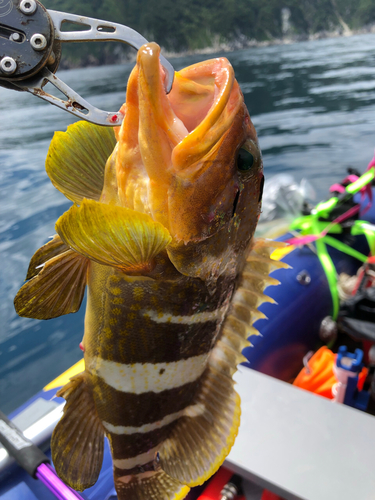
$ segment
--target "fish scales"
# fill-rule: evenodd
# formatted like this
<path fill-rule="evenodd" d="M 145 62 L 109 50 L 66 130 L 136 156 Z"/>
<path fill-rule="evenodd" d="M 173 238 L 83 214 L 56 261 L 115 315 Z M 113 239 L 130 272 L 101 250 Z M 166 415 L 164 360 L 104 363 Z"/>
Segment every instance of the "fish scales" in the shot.
<path fill-rule="evenodd" d="M 132 470 L 136 465 L 143 468 L 155 461 L 147 452 L 163 442 L 169 431 L 172 423 L 184 416 L 184 410 L 191 409 L 191 403 L 199 389 L 199 384 L 207 359 L 216 339 L 229 304 L 232 288 L 225 279 L 218 280 L 217 288 L 213 294 L 208 291 L 203 281 L 179 276 L 177 283 L 171 280 L 156 282 L 150 279 L 139 280 L 121 275 L 115 270 L 95 263 L 90 268 L 88 276 L 89 296 L 83 343 L 88 371 L 98 414 L 108 432 L 113 454 L 116 475 L 118 461 L 133 458 L 134 463 L 122 468 Z M 94 285 L 96 280 L 105 281 L 104 290 Z M 131 408 L 131 412 L 123 413 L 121 408 Z M 210 313 L 210 317 L 200 315 Z M 124 299 L 119 303 L 118 297 Z"/>
<path fill-rule="evenodd" d="M 252 325 L 262 315 L 256 309 L 268 297 L 262 292 L 267 285 L 278 283 L 268 278 L 268 272 L 283 265 L 269 259 L 273 243 L 252 240 L 260 212 L 263 183 L 262 160 L 255 131 L 229 61 L 223 58 L 204 61 L 176 73 L 172 93 L 165 95 L 164 72 L 159 61 L 159 47 L 152 42 L 139 49 L 136 65 L 129 78 L 122 127 L 113 131 L 82 122 L 69 126 L 67 132 L 54 134 L 45 166 L 53 184 L 75 204 L 56 222 L 57 235 L 33 255 L 25 283 L 14 300 L 19 315 L 44 319 L 78 311 L 87 284 L 88 296 L 83 342 L 85 369 L 57 393 L 66 399 L 64 414 L 52 435 L 52 454 L 57 473 L 72 487 L 81 491 L 96 482 L 102 464 L 104 435 L 109 439 L 113 460 L 115 484 L 119 500 L 183 500 L 191 487 L 203 483 L 220 467 L 234 442 L 240 421 L 240 401 L 232 377 L 250 335 L 258 333 Z M 92 153 L 81 157 L 81 148 Z"/>
<path fill-rule="evenodd" d="M 134 373 L 134 379 L 137 383 L 137 389 L 131 392 L 124 389 L 125 384 L 101 378 L 99 369 L 99 376 L 93 384 L 97 411 L 102 420 L 111 444 L 114 461 L 114 476 L 117 483 L 135 476 L 145 479 L 149 476 L 145 473 L 155 469 L 154 455 L 147 452 L 154 449 L 167 438 L 177 419 L 182 422 L 185 410 L 191 411 L 192 406 L 191 402 L 199 390 L 201 374 L 197 369 L 204 370 L 204 363 L 201 358 L 195 367 L 194 363 L 179 367 L 186 360 L 208 357 L 220 328 L 228 303 L 224 308 L 216 299 L 224 300 L 221 289 L 214 297 L 196 288 L 202 288 L 202 282 L 193 282 L 190 287 L 185 283 L 178 283 L 186 293 L 179 293 L 179 304 L 174 296 L 173 305 L 167 298 L 173 297 L 174 283 L 161 285 L 158 291 L 163 293 L 158 297 L 153 283 L 135 281 L 130 289 L 127 282 L 125 286 L 128 293 L 133 287 L 138 290 L 138 298 L 142 297 L 142 308 L 135 307 L 135 313 L 131 312 L 131 321 L 129 325 L 129 312 L 137 301 L 126 300 L 122 313 L 125 321 L 121 321 L 120 307 L 115 303 L 116 314 L 116 326 L 111 323 L 112 314 L 104 314 L 109 324 L 105 335 L 107 342 L 86 348 L 86 335 L 90 330 L 90 320 L 87 321 L 84 345 L 87 350 L 86 357 L 90 373 L 96 372 L 89 361 L 91 348 L 96 354 L 96 358 L 114 359 L 111 355 L 116 353 L 116 361 L 121 363 L 120 370 L 128 371 L 128 384 L 132 385 L 132 372 L 136 371 L 135 365 L 142 367 L 141 373 Z M 217 321 L 193 322 L 194 311 L 188 311 L 189 297 L 194 296 L 197 301 L 198 293 L 191 295 L 194 291 L 203 295 L 201 304 L 217 314 Z M 171 322 L 168 318 L 190 318 L 187 322 Z M 122 407 L 133 409 L 125 415 L 121 412 Z M 160 321 L 151 320 L 151 310 Z M 116 293 L 121 285 L 116 279 Z M 122 329 L 116 334 L 117 325 L 121 325 Z M 205 409 L 202 404 L 197 416 Z M 226 291 L 230 297 L 231 290 L 226 287 Z M 112 386 L 122 387 L 121 392 Z M 160 322 L 162 316 L 166 316 L 166 320 Z M 98 311 L 98 308 L 92 307 L 91 311 Z M 122 342 L 126 348 L 121 350 Z M 121 360 L 120 351 L 124 354 Z M 113 402 L 110 408 L 108 401 Z M 145 292 L 139 293 L 140 288 Z M 158 304 L 154 299 L 158 298 Z M 154 365 L 157 371 L 153 371 Z"/>
<path fill-rule="evenodd" d="M 177 282 L 170 281 L 138 280 L 119 275 L 116 270 L 95 264 L 90 267 L 88 279 L 89 287 L 88 302 L 88 313 L 86 318 L 84 343 L 87 357 L 99 356 L 105 359 L 122 363 L 156 363 L 177 361 L 197 355 L 208 353 L 215 339 L 228 307 L 233 285 L 228 285 L 227 280 L 223 279 L 214 293 L 210 294 L 202 281 L 185 277 L 179 278 Z M 101 283 L 106 280 L 105 294 L 97 291 L 102 289 L 94 285 L 98 279 Z M 95 334 L 99 326 L 106 333 L 100 337 Z"/>

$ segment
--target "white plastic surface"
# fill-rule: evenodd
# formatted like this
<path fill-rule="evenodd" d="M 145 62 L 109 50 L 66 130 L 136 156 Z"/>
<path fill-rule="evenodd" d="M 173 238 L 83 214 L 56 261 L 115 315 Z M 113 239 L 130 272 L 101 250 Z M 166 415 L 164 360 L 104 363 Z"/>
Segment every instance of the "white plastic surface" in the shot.
<path fill-rule="evenodd" d="M 225 466 L 244 477 L 290 500 L 375 500 L 375 417 L 299 389 L 245 367 L 241 367 L 235 377 L 238 383 L 236 387 L 242 399 L 242 413 L 240 430 L 234 446 L 226 461 Z"/>

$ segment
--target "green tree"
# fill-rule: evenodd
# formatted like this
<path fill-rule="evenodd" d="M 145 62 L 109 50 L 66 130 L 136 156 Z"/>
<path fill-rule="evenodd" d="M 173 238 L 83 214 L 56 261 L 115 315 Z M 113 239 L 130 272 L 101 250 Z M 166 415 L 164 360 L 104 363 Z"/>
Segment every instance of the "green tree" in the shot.
<path fill-rule="evenodd" d="M 286 7 L 291 10 L 291 22 L 293 30 L 296 34 L 310 34 L 348 25 L 351 29 L 375 22 L 375 0 L 289 0 L 207 0 L 203 2 L 196 0 L 45 0 L 45 6 L 49 8 L 103 19 L 127 25 L 138 31 L 150 40 L 156 41 L 163 47 L 171 51 L 191 50 L 203 48 L 211 45 L 217 40 L 231 42 L 245 38 L 250 39 L 265 40 L 281 37 L 281 10 Z M 69 65 L 105 63 L 115 62 L 119 54 L 124 52 L 124 46 L 111 44 L 67 44 L 63 50 L 63 54 Z"/>

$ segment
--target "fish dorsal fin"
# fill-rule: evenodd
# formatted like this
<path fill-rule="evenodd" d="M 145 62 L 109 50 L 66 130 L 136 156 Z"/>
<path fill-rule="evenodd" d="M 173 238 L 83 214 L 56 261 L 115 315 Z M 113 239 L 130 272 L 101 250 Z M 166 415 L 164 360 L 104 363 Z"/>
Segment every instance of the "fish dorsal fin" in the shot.
<path fill-rule="evenodd" d="M 283 245 L 278 242 L 263 240 L 255 240 L 246 265 L 261 258 L 264 266 L 255 266 L 254 278 L 250 277 L 251 269 L 247 268 L 246 272 L 247 276 L 243 278 L 239 288 L 234 295 L 230 311 L 224 322 L 220 337 L 209 356 L 207 369 L 202 376 L 200 389 L 193 403 L 194 412 L 189 411 L 178 420 L 171 433 L 160 449 L 160 465 L 167 474 L 190 487 L 201 484 L 211 476 L 220 466 L 231 449 L 238 431 L 240 420 L 240 397 L 234 389 L 233 375 L 237 369 L 237 365 L 247 359 L 241 354 L 242 349 L 250 345 L 249 336 L 259 334 L 251 324 L 264 315 L 256 310 L 256 305 L 264 300 L 263 289 L 270 284 L 276 284 L 276 280 L 268 278 L 268 269 L 274 269 L 275 265 L 269 256 L 274 248 Z M 258 299 L 246 303 L 236 296 L 240 288 Z M 282 262 L 278 267 L 287 267 Z"/>
<path fill-rule="evenodd" d="M 268 281 L 268 284 L 272 284 L 269 280 L 274 279 L 269 277 L 269 274 L 278 269 L 287 269 L 291 267 L 284 262 L 272 258 L 272 254 L 278 249 L 284 248 L 288 246 L 286 243 L 268 239 L 259 238 L 255 239 L 251 250 L 247 258 L 246 264 L 244 269 L 244 273 L 251 271 L 253 273 L 263 277 L 263 279 Z"/>
<path fill-rule="evenodd" d="M 150 216 L 124 207 L 106 204 L 85 199 L 79 207 L 75 205 L 59 218 L 56 224 L 56 230 L 64 242 L 77 252 L 88 258 L 101 264 L 116 267 L 124 272 L 133 274 L 146 273 L 152 269 L 154 264 L 153 260 L 171 242 L 171 237 L 167 229 L 159 223 L 154 221 Z"/>
<path fill-rule="evenodd" d="M 60 236 L 56 235 L 53 238 L 35 252 L 30 261 L 27 273 L 26 280 L 30 279 L 37 275 L 41 271 L 40 267 L 52 258 L 68 250 L 69 248 L 66 244 L 62 242 Z"/>
<path fill-rule="evenodd" d="M 160 464 L 163 470 L 171 477 L 191 487 L 201 484 L 208 479 L 217 471 L 230 451 L 238 431 L 240 420 L 240 398 L 233 387 L 234 383 L 230 374 L 236 370 L 235 364 L 230 365 L 230 370 L 227 369 L 227 360 L 225 356 L 225 366 L 220 366 L 224 363 L 219 360 L 225 355 L 218 343 L 211 352 L 208 362 L 208 366 L 202 376 L 199 392 L 187 410 L 184 416 L 180 417 L 159 450 Z M 233 363 L 233 355 L 229 361 Z"/>
<path fill-rule="evenodd" d="M 39 273 L 22 286 L 14 299 L 14 303 L 16 311 L 20 316 L 38 319 L 49 319 L 70 313 L 77 312 L 81 304 L 84 294 L 87 279 L 86 275 L 88 260 L 79 254 L 69 249 L 63 253 L 57 255 L 47 261 L 41 269 Z"/>
<path fill-rule="evenodd" d="M 226 317 L 226 326 L 246 338 L 260 333 L 252 326 L 258 319 L 267 318 L 264 314 L 258 310 L 259 306 L 265 302 L 276 304 L 273 299 L 263 292 L 269 286 L 279 285 L 278 280 L 269 276 L 274 270 L 282 268 L 289 268 L 288 264 L 272 259 L 271 255 L 275 249 L 287 246 L 286 243 L 259 238 L 254 240 L 251 250 L 247 258 L 245 266 L 240 278 L 239 285 L 232 298 L 230 314 Z"/>
<path fill-rule="evenodd" d="M 97 480 L 102 466 L 104 445 L 104 430 L 97 414 L 92 396 L 89 387 L 87 386 L 85 372 L 72 378 L 69 383 L 57 392 L 57 396 L 65 398 L 66 402 L 63 416 L 57 425 L 52 435 L 51 444 L 53 463 L 60 478 L 76 490 L 81 491 L 93 485 Z"/>
<path fill-rule="evenodd" d="M 50 145 L 46 161 L 46 170 L 54 186 L 73 202 L 79 203 L 85 198 L 99 200 L 103 186 L 105 166 L 108 159 L 112 153 L 116 143 L 115 136 L 112 127 L 103 127 L 84 121 L 79 121 L 69 126 L 66 132 L 55 132 Z"/>

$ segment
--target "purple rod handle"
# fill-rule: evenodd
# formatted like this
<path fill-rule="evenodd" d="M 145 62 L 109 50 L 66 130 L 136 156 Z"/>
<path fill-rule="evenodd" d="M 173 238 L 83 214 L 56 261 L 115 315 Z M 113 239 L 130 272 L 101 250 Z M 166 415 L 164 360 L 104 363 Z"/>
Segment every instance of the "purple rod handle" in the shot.
<path fill-rule="evenodd" d="M 35 475 L 38 479 L 42 481 L 49 490 L 55 495 L 58 500 L 84 500 L 78 493 L 74 491 L 64 484 L 56 474 L 54 470 L 50 465 L 43 463 L 38 467 Z"/>
<path fill-rule="evenodd" d="M 24 436 L 22 432 L 4 413 L 0 411 L 0 442 L 8 452 L 26 472 L 42 481 L 49 490 L 60 500 L 84 500 L 81 496 L 72 490 L 60 480 L 51 466 L 46 464 L 50 461 L 47 456 L 31 441 Z"/>

